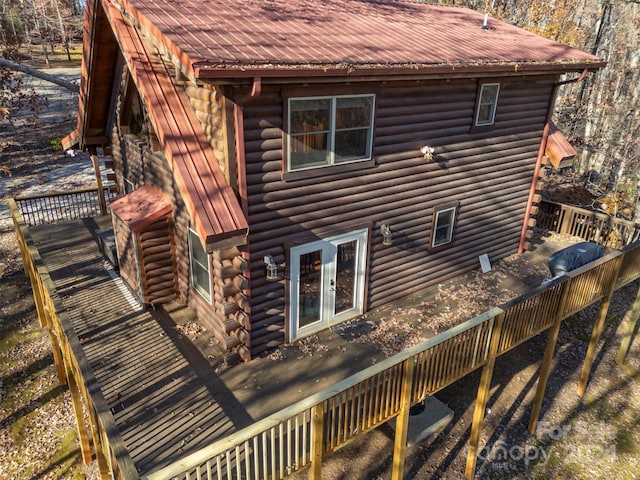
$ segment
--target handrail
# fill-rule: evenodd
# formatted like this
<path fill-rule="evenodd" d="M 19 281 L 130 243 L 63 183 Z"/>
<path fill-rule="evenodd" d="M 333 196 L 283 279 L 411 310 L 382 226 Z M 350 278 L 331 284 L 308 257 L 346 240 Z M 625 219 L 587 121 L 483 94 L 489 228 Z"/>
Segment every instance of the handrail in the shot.
<path fill-rule="evenodd" d="M 52 345 L 55 359 L 57 347 L 70 354 L 59 359 L 65 364 L 55 366 L 63 369 L 62 373 L 77 386 L 84 399 L 84 406 L 87 411 L 92 432 L 95 452 L 102 470 L 109 467 L 117 480 L 133 480 L 140 478 L 138 474 L 95 376 L 73 327 L 46 267 L 31 237 L 27 226 L 14 199 L 9 197 L 8 202 L 24 265 L 32 285 L 37 305 L 42 304 L 38 312 L 41 323 L 48 326 L 52 337 L 52 342 L 57 341 L 58 345 Z M 102 458 L 105 450 L 110 454 L 108 459 Z M 76 375 L 80 378 L 68 378 Z M 78 430 L 85 430 L 81 425 Z"/>
<path fill-rule="evenodd" d="M 18 206 L 25 223 L 31 226 L 48 223 L 54 223 L 58 221 L 93 217 L 99 214 L 106 214 L 105 206 L 118 195 L 107 186 L 101 188 L 93 187 L 31 195 L 22 195 L 14 197 L 14 202 Z"/>
<path fill-rule="evenodd" d="M 563 234 L 568 234 L 580 237 L 587 241 L 595 242 L 601 245 L 616 248 L 620 248 L 640 240 L 640 223 L 617 218 L 601 212 L 594 211 L 571 205 L 546 200 L 542 200 L 539 207 L 536 226 Z"/>

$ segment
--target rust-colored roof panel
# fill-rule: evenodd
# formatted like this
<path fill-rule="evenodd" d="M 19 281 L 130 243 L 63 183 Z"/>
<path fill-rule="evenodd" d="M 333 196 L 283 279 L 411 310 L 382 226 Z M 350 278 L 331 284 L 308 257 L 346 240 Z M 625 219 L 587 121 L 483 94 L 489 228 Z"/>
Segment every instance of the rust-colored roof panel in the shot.
<path fill-rule="evenodd" d="M 113 214 L 122 220 L 134 232 L 139 232 L 159 219 L 165 216 L 172 211 L 171 201 L 161 192 L 150 185 L 146 184 L 126 195 L 117 199 L 110 203 L 110 208 Z"/>
<path fill-rule="evenodd" d="M 314 0 L 279 0 L 240 2 L 233 0 L 206 2 L 199 0 L 122 0 L 123 5 L 148 30 L 172 50 L 185 64 L 203 76 L 234 76 L 240 68 L 258 69 L 265 76 L 293 68 L 326 71 L 337 68 L 347 71 L 378 71 L 391 68 L 417 71 L 437 67 L 453 70 L 480 65 L 502 66 L 506 69 L 532 69 L 553 65 L 560 71 L 600 67 L 604 63 L 596 57 L 492 18 L 488 18 L 487 29 L 483 28 L 484 14 L 465 8 L 406 1 Z"/>

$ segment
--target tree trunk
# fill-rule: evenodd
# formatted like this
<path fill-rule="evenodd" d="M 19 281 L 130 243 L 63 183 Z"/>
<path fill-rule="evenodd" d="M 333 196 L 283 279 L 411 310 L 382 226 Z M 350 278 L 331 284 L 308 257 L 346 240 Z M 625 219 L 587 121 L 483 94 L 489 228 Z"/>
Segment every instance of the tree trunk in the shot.
<path fill-rule="evenodd" d="M 77 93 L 79 92 L 79 85 L 46 73 L 34 68 L 0 57 L 0 65 L 11 69 L 16 70 L 58 85 L 71 91 Z"/>

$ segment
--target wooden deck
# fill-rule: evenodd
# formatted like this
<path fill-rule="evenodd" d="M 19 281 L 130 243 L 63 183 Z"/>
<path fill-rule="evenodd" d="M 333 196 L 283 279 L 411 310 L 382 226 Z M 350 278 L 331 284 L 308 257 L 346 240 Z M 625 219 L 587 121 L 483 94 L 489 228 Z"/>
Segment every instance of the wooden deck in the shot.
<path fill-rule="evenodd" d="M 319 336 L 318 343 L 327 348 L 310 355 L 301 355 L 298 348 L 283 348 L 275 369 L 274 360 L 266 357 L 232 368 L 218 370 L 216 358 L 208 358 L 174 327 L 194 314 L 182 306 L 173 304 L 164 309 L 146 310 L 141 307 L 104 259 L 95 240 L 94 232 L 109 225 L 110 217 L 31 227 L 30 232 L 56 287 L 137 470 L 142 476 L 174 462 L 181 457 L 358 372 L 381 356 L 374 345 L 350 342 L 334 330 L 328 330 Z"/>
<path fill-rule="evenodd" d="M 202 358 L 175 329 L 173 321 L 164 310 L 142 310 L 120 279 L 111 275 L 92 235 L 93 230 L 102 228 L 90 220 L 35 227 L 29 230 L 49 271 L 97 380 L 137 469 L 142 474 L 176 461 L 180 456 L 202 446 L 200 442 L 211 442 L 251 423 L 252 419 L 243 407 L 226 388 L 206 359 Z"/>
<path fill-rule="evenodd" d="M 432 337 L 389 358 L 381 357 L 376 345 L 349 341 L 350 327 L 329 329 L 316 338 L 325 347 L 304 355 L 294 346 L 279 349 L 280 358 L 265 357 L 231 368 L 219 369 L 215 354 L 200 351 L 175 326 L 195 317 L 189 310 L 177 304 L 150 311 L 139 307 L 103 258 L 93 235 L 109 217 L 28 228 L 16 224 L 41 321 L 52 329 L 52 343 L 61 382 L 69 381 L 77 415 L 80 393 L 91 411 L 90 432 L 79 426 L 85 461 L 91 460 L 87 437 L 91 433 L 102 477 L 131 478 L 136 476 L 124 472 L 132 461 L 140 477 L 153 478 L 281 478 L 305 465 L 311 465 L 310 478 L 320 478 L 321 457 L 394 417 L 402 427 L 395 440 L 394 459 L 403 459 L 409 407 L 420 399 L 433 394 L 477 368 L 483 368 L 470 444 L 467 477 L 472 478 L 484 404 L 495 358 L 538 333 L 550 329 L 549 342 L 529 428 L 534 431 L 561 320 L 601 299 L 605 300 L 596 321 L 578 391 L 584 391 L 612 291 L 640 277 L 639 244 L 624 253 L 615 252 L 548 285 L 530 290 L 542 280 L 536 277 L 503 279 L 515 293 L 529 293 Z M 545 262 L 551 252 L 563 245 L 538 245 L 530 261 Z M 393 315 L 398 304 L 367 314 L 368 320 Z M 416 306 L 426 298 L 414 294 L 404 302 Z M 633 330 L 628 331 L 620 354 L 623 359 Z M 638 300 L 629 318 L 636 318 L 640 306 Z M 402 477 L 401 460 L 393 476 Z M 411 320 L 411 310 L 401 323 Z M 444 358 L 459 358 L 453 364 Z M 78 393 L 77 379 L 83 382 Z"/>

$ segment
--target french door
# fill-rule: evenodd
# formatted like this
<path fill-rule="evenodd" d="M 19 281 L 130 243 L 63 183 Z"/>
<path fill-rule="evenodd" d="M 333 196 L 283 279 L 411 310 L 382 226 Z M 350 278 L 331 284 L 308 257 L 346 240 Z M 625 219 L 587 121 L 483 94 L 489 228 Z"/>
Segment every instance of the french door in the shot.
<path fill-rule="evenodd" d="M 294 340 L 318 331 L 363 313 L 365 275 L 368 231 L 364 229 L 290 248 L 290 273 L 290 339 Z"/>

